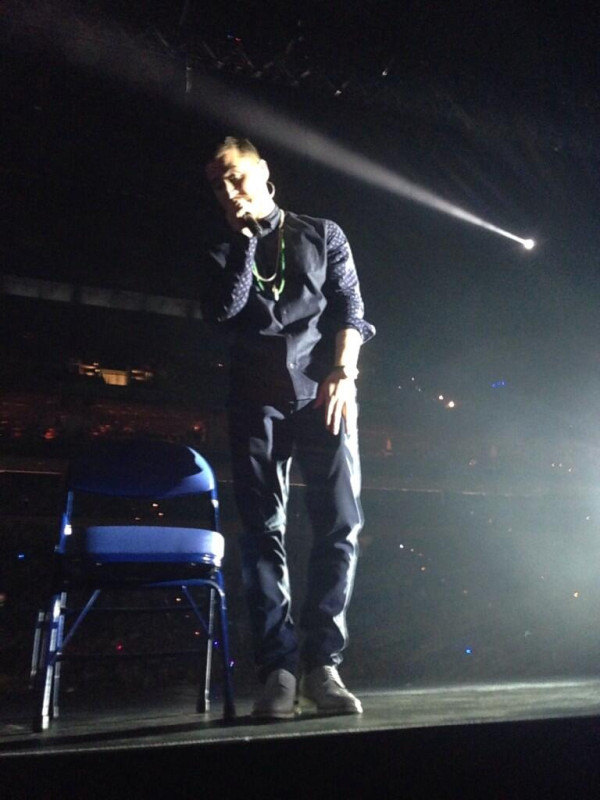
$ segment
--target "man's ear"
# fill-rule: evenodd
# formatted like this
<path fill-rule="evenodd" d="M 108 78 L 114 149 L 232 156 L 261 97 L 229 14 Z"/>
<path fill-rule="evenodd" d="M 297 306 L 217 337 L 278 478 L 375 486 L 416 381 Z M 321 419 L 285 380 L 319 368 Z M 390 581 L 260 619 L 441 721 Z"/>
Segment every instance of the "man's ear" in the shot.
<path fill-rule="evenodd" d="M 264 177 L 265 183 L 269 179 L 270 175 L 269 168 L 267 162 L 263 159 L 259 159 L 258 165 L 261 170 L 262 177 Z"/>

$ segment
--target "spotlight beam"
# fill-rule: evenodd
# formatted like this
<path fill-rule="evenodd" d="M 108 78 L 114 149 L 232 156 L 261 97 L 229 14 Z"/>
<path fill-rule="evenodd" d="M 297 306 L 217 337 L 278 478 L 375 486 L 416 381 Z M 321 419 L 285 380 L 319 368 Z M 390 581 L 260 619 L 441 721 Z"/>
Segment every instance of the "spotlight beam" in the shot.
<path fill-rule="evenodd" d="M 72 62 L 89 69 L 98 70 L 162 96 L 173 102 L 208 115 L 216 120 L 249 132 L 349 176 L 381 189 L 520 243 L 526 249 L 533 249 L 535 242 L 505 230 L 456 205 L 381 165 L 288 118 L 248 98 L 239 92 L 204 74 L 195 76 L 187 69 L 183 70 L 182 92 L 174 96 L 173 87 L 179 72 L 179 64 L 146 48 L 115 25 L 80 14 L 76 16 L 60 5 L 49 4 L 32 10 L 19 5 L 18 20 L 29 33 L 38 29 L 46 41 L 51 30 L 55 45 Z"/>
<path fill-rule="evenodd" d="M 417 203 L 520 243 L 526 249 L 532 249 L 535 245 L 534 240 L 523 237 L 501 228 L 454 204 L 382 165 L 343 146 L 307 127 L 299 124 L 284 116 L 247 99 L 239 93 L 231 90 L 231 103 L 227 103 L 227 111 L 223 110 L 223 87 L 218 88 L 219 103 L 210 99 L 214 89 L 203 77 L 201 91 L 202 103 L 205 110 L 224 121 L 230 121 L 254 132 L 262 138 L 273 142 L 295 153 L 303 153 L 315 161 L 376 187 Z"/>

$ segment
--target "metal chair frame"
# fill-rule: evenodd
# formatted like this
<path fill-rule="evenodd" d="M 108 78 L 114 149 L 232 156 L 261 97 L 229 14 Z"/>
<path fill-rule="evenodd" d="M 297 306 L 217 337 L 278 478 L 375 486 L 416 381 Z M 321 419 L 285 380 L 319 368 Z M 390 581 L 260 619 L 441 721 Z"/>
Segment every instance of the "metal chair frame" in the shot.
<path fill-rule="evenodd" d="M 146 447 L 166 455 L 186 450 L 203 472 L 200 482 L 193 475 L 194 489 L 189 486 L 190 476 L 185 476 L 181 486 L 175 479 L 167 491 L 145 494 L 145 489 L 131 491 L 131 487 L 110 486 L 110 491 L 100 491 L 93 478 L 89 486 L 76 467 L 70 470 L 67 481 L 64 511 L 61 518 L 59 542 L 55 549 L 56 557 L 51 597 L 46 610 L 38 612 L 35 629 L 30 676 L 36 699 L 34 731 L 48 730 L 52 719 L 59 717 L 61 665 L 68 656 L 64 652 L 105 588 L 134 591 L 176 588 L 184 595 L 196 619 L 200 622 L 206 637 L 200 681 L 196 710 L 201 714 L 209 711 L 213 651 L 218 622 L 223 679 L 223 717 L 228 720 L 235 716 L 232 681 L 232 665 L 229 646 L 226 594 L 220 560 L 211 553 L 202 554 L 201 560 L 191 569 L 186 562 L 186 577 L 177 577 L 176 570 L 185 560 L 161 564 L 159 555 L 151 559 L 153 574 L 151 579 L 130 576 L 124 580 L 111 574 L 108 580 L 98 577 L 84 567 L 84 576 L 78 575 L 74 579 L 68 568 L 75 492 L 84 491 L 99 494 L 150 500 L 204 493 L 210 497 L 211 530 L 198 529 L 198 533 L 219 533 L 219 504 L 215 479 L 211 468 L 199 453 L 182 445 L 134 440 L 129 443 L 114 443 L 115 457 L 124 452 L 135 456 L 130 460 L 135 464 L 137 454 L 141 459 Z M 84 589 L 88 599 L 68 627 L 66 621 L 68 596 L 71 589 Z M 203 612 L 190 591 L 197 586 L 208 590 L 207 611 Z M 118 556 L 111 560 L 115 564 L 145 564 L 143 556 L 139 560 L 119 562 Z M 166 579 L 156 579 L 154 572 L 165 567 Z M 103 443 L 104 453 L 111 451 L 111 444 Z M 124 607 L 109 610 L 128 611 Z M 89 452 L 84 460 L 90 463 Z M 168 655 L 163 652 L 151 656 Z M 156 612 L 169 610 L 151 609 Z M 125 483 L 132 479 L 130 474 Z"/>

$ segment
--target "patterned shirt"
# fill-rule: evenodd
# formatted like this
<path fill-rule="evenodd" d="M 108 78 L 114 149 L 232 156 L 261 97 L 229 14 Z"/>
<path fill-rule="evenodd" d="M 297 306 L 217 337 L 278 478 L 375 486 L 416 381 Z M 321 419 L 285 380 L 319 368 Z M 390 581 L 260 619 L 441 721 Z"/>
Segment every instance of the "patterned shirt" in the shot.
<path fill-rule="evenodd" d="M 341 228 L 334 222 L 286 212 L 281 228 L 281 210 L 276 206 L 272 213 L 260 222 L 260 234 L 251 238 L 232 232 L 228 240 L 211 249 L 203 275 L 202 309 L 205 320 L 228 323 L 234 330 L 231 370 L 231 394 L 233 402 L 255 401 L 266 404 L 315 398 L 319 384 L 334 366 L 336 333 L 347 328 L 356 328 L 365 342 L 374 336 L 375 328 L 364 319 L 364 308 L 357 274 L 349 244 Z"/>

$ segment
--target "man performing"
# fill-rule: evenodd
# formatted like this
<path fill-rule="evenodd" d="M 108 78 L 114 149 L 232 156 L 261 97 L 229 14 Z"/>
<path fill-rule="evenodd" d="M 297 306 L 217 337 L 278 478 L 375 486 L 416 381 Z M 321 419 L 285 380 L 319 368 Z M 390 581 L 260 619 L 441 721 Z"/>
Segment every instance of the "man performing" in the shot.
<path fill-rule="evenodd" d="M 363 304 L 351 251 L 344 234 L 336 223 L 281 210 L 275 203 L 267 165 L 249 140 L 229 137 L 217 148 L 205 171 L 218 202 L 224 210 L 230 232 L 226 240 L 211 249 L 203 277 L 203 315 L 207 321 L 226 322 L 233 328 L 229 420 L 235 495 L 244 530 L 241 540 L 242 571 L 253 631 L 255 659 L 263 688 L 252 712 L 257 718 L 282 719 L 293 717 L 297 693 L 299 706 L 316 708 L 320 713 L 341 714 L 362 713 L 361 701 L 346 689 L 337 671 L 347 639 L 346 612 L 352 591 L 358 553 L 358 536 L 363 524 L 357 427 L 356 379 L 360 346 L 374 335 L 376 329 L 363 319 Z M 304 636 L 300 644 L 291 614 L 291 598 L 285 545 L 286 519 L 292 452 L 305 479 L 307 508 L 314 532 L 309 561 L 306 597 L 299 622 Z"/>

